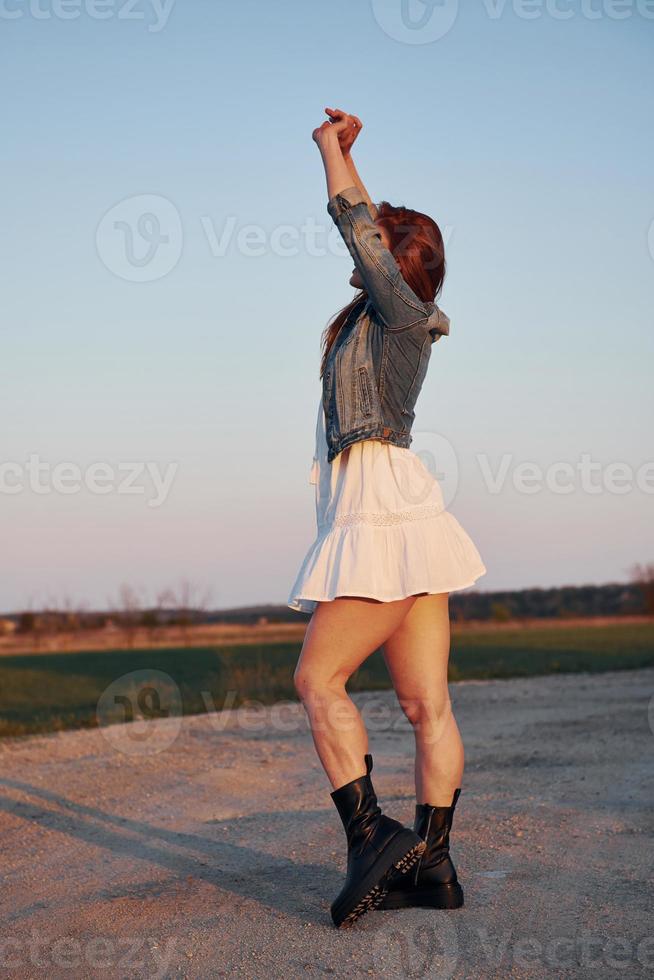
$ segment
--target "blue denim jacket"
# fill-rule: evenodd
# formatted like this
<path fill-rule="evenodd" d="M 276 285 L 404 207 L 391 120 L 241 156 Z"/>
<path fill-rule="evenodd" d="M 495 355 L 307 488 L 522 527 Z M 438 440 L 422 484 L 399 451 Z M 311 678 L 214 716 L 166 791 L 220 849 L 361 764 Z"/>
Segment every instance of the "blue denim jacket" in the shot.
<path fill-rule="evenodd" d="M 353 311 L 330 350 L 322 380 L 329 463 L 346 447 L 359 440 L 378 439 L 406 448 L 410 446 L 415 404 L 426 374 L 432 345 L 440 336 L 449 334 L 449 319 L 434 302 L 422 302 L 403 278 L 398 263 L 383 243 L 380 231 L 359 188 L 353 185 L 330 198 L 326 208 L 338 228 L 364 284 L 368 298 Z"/>

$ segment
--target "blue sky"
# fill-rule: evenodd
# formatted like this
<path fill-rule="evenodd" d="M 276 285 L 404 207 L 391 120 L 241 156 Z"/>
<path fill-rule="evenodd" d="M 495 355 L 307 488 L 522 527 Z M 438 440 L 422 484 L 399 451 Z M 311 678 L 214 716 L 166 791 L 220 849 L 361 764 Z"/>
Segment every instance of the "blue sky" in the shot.
<path fill-rule="evenodd" d="M 311 134 L 329 104 L 355 111 L 365 123 L 355 158 L 372 196 L 425 211 L 438 221 L 447 236 L 449 271 L 440 304 L 451 318 L 451 334 L 436 345 L 416 412 L 414 449 L 445 446 L 453 489 L 448 507 L 475 541 L 488 570 L 477 587 L 495 589 L 626 580 L 632 563 L 654 561 L 652 408 L 654 197 L 652 125 L 654 4 L 604 0 L 528 4 L 491 2 L 434 5 L 425 34 L 402 26 L 398 2 L 230 3 L 178 0 L 163 11 L 147 3 L 33 0 L 8 0 L 2 9 L 3 115 L 3 355 L 0 361 L 3 574 L 0 608 L 8 610 L 59 598 L 103 607 L 126 581 L 149 595 L 184 578 L 211 590 L 213 606 L 284 601 L 315 532 L 314 488 L 308 483 L 319 394 L 319 341 L 326 321 L 352 297 L 350 266 L 327 214 L 324 176 Z M 160 501 L 144 465 L 174 474 Z M 519 483 L 528 463 L 539 467 L 530 493 Z M 27 475 L 29 458 L 42 464 L 40 491 Z M 557 466 L 568 466 L 566 493 L 553 486 Z M 52 473 L 70 462 L 68 493 Z M 590 487 L 578 470 L 584 457 L 595 467 Z M 105 492 L 87 475 L 103 465 Z M 411 16 L 431 13 L 419 0 L 410 0 Z M 504 483 L 490 481 L 503 464 Z"/>

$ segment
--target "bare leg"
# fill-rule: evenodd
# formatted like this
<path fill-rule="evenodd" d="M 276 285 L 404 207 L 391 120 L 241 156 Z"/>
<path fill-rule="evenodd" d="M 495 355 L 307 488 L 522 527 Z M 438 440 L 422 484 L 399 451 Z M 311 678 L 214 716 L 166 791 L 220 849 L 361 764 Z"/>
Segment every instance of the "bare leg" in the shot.
<path fill-rule="evenodd" d="M 347 680 L 367 657 L 380 647 L 389 636 L 394 633 L 417 599 L 413 596 L 392 602 L 385 602 L 355 597 L 339 597 L 329 602 L 319 602 L 309 623 L 294 678 L 297 692 L 309 716 L 314 743 L 319 757 L 333 788 L 337 789 L 366 773 L 363 760 L 368 750 L 367 734 L 359 712 L 345 690 Z"/>
<path fill-rule="evenodd" d="M 447 680 L 447 672 L 450 646 L 449 593 L 420 595 L 393 634 L 384 644 L 384 655 L 399 701 L 414 729 L 416 748 L 415 774 L 417 802 L 438 806 L 450 806 L 454 790 L 461 786 L 464 764 L 464 750 L 459 730 L 452 711 Z"/>

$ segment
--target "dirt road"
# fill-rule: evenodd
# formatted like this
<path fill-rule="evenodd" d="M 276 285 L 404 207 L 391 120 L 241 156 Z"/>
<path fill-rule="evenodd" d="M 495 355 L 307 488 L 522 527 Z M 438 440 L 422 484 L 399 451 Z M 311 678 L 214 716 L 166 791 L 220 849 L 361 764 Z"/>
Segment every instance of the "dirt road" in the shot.
<path fill-rule="evenodd" d="M 0 746 L 0 846 L 2 863 L 0 973 L 10 977 L 361 977 L 636 977 L 654 974 L 651 874 L 654 670 L 502 681 L 464 682 L 452 686 L 452 697 L 466 745 L 467 769 L 452 838 L 453 852 L 465 891 L 466 907 L 452 912 L 372 912 L 346 933 L 332 928 L 328 905 L 339 889 L 344 867 L 344 836 L 298 705 L 276 706 L 263 714 L 244 711 L 155 721 L 6 742 Z M 412 736 L 390 693 L 357 696 L 371 731 L 375 787 L 388 812 L 408 822 L 412 817 Z"/>

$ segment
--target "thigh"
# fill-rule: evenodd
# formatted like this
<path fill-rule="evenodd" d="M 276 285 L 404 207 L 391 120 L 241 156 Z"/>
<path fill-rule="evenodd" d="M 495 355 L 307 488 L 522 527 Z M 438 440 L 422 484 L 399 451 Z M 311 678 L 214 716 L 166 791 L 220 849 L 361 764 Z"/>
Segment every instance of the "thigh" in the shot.
<path fill-rule="evenodd" d="M 384 643 L 384 657 L 397 695 L 400 700 L 415 701 L 437 698 L 447 691 L 447 675 L 450 645 L 449 593 L 420 595 L 392 635 Z"/>
<path fill-rule="evenodd" d="M 331 601 L 319 602 L 307 628 L 297 668 L 298 672 L 310 672 L 314 677 L 319 676 L 326 682 L 336 679 L 346 680 L 397 628 L 417 600 L 414 595 L 400 600 L 388 602 L 356 597 L 338 597 Z"/>

